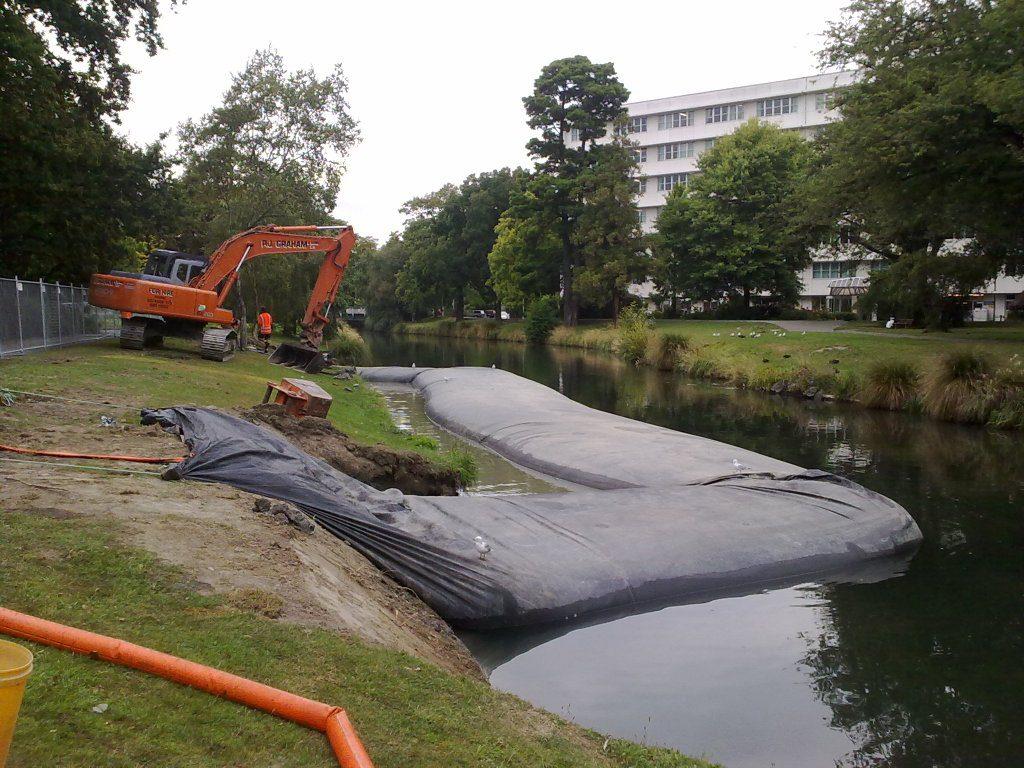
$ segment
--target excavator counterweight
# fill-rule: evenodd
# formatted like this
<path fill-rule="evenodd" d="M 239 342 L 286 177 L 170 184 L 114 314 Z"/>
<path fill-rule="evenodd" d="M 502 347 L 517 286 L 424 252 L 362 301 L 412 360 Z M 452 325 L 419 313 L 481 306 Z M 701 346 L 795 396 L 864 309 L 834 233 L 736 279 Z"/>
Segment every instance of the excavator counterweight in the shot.
<path fill-rule="evenodd" d="M 142 273 L 114 272 L 93 275 L 90 282 L 89 301 L 91 305 L 118 310 L 122 315 L 121 346 L 130 350 L 160 345 L 166 335 L 199 341 L 201 357 L 224 362 L 232 357 L 238 345 L 238 322 L 231 311 L 223 306 L 245 262 L 261 256 L 294 253 L 324 252 L 324 258 L 301 324 L 302 329 L 299 344 L 281 344 L 269 361 L 316 373 L 329 363 L 319 348 L 329 319 L 328 314 L 344 275 L 355 239 L 352 227 L 265 226 L 251 229 L 230 238 L 220 245 L 209 259 L 173 251 L 159 250 L 151 254 Z M 325 234 L 336 229 L 338 234 Z"/>

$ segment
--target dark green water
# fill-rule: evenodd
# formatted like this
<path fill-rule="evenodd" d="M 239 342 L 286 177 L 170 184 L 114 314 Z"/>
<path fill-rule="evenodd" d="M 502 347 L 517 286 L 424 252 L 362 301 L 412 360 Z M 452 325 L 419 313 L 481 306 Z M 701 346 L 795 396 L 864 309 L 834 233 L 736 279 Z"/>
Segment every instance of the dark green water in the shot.
<path fill-rule="evenodd" d="M 494 364 L 550 386 L 591 407 L 731 443 L 807 467 L 823 468 L 850 477 L 906 506 L 924 532 L 924 545 L 908 564 L 887 564 L 875 572 L 827 583 L 811 583 L 658 610 L 555 631 L 467 636 L 467 642 L 491 673 L 492 684 L 597 730 L 706 755 L 731 767 L 819 768 L 823 766 L 992 767 L 1024 764 L 1024 436 L 943 424 L 900 414 L 883 414 L 835 404 L 813 404 L 716 387 L 625 365 L 605 355 L 449 340 L 403 340 L 369 337 L 377 363 L 428 366 Z"/>

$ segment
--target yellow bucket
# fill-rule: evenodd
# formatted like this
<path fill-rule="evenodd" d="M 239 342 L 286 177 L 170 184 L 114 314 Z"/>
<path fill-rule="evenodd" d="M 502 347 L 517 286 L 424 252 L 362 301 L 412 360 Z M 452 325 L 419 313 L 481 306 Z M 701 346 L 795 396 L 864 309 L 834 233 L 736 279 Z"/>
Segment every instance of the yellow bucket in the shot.
<path fill-rule="evenodd" d="M 8 753 L 27 680 L 33 669 L 33 655 L 27 648 L 0 639 L 0 768 L 6 764 Z"/>

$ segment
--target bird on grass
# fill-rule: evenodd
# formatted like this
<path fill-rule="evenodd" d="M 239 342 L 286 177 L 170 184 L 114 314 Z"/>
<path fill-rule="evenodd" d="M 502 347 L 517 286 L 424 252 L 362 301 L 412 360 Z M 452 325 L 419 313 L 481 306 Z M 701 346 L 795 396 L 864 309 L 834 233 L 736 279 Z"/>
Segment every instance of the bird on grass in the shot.
<path fill-rule="evenodd" d="M 750 469 L 750 467 L 742 463 L 735 458 L 731 461 L 734 467 L 737 471 L 745 471 Z"/>
<path fill-rule="evenodd" d="M 479 535 L 474 538 L 475 546 L 479 554 L 479 559 L 486 560 L 487 554 L 491 552 L 491 546 Z"/>

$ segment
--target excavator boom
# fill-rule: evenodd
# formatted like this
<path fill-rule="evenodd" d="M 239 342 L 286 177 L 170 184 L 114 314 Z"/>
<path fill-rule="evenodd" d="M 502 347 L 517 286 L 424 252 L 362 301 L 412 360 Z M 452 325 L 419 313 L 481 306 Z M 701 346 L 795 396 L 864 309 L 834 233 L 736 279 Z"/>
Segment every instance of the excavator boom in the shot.
<path fill-rule="evenodd" d="M 245 263 L 261 256 L 275 254 L 324 252 L 325 256 L 302 322 L 301 343 L 287 362 L 323 367 L 319 348 L 328 319 L 327 314 L 343 278 L 356 237 L 351 227 L 265 226 L 251 229 L 230 238 L 220 245 L 209 260 L 169 251 L 156 252 L 150 259 L 151 264 L 163 264 L 165 268 L 141 274 L 120 272 L 92 275 L 88 299 L 92 305 L 119 310 L 122 315 L 122 346 L 138 349 L 149 343 L 160 343 L 165 334 L 201 339 L 201 354 L 209 359 L 226 360 L 233 354 L 237 338 L 237 322 L 231 311 L 223 306 Z M 220 327 L 206 328 L 211 323 Z"/>

